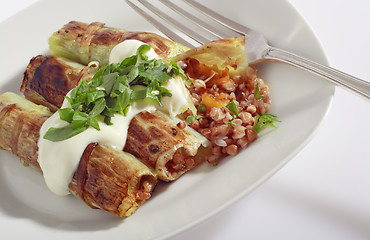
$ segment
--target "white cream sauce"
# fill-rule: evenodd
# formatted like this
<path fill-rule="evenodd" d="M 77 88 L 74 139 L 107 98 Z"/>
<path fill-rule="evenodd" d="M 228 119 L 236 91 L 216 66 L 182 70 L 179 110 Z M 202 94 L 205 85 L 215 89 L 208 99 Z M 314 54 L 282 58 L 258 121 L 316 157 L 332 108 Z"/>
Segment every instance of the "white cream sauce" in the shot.
<path fill-rule="evenodd" d="M 161 99 L 162 107 L 158 107 L 158 110 L 168 114 L 172 117 L 174 117 L 190 108 L 190 110 L 194 113 L 192 114 L 196 114 L 196 110 L 195 107 L 192 102 L 189 92 L 186 87 L 184 83 L 182 78 L 178 76 L 173 77 L 175 78 L 170 79 L 164 87 L 165 87 L 170 91 L 172 95 L 173 96 L 169 97 L 166 96 Z"/>
<path fill-rule="evenodd" d="M 109 64 L 114 63 L 118 63 L 122 62 L 125 58 L 135 55 L 138 48 L 145 43 L 142 42 L 137 40 L 132 39 L 128 39 L 120 43 L 114 47 L 111 51 L 109 58 Z M 146 54 L 147 55 L 149 60 L 153 59 L 158 58 L 158 56 L 153 49 L 152 47 Z"/>
<path fill-rule="evenodd" d="M 39 149 L 38 154 L 38 161 L 43 173 L 45 181 L 49 189 L 56 194 L 61 196 L 69 194 L 68 186 L 72 179 L 73 175 L 77 168 L 81 157 L 86 147 L 91 143 L 97 142 L 102 145 L 109 145 L 117 149 L 123 150 L 126 140 L 128 127 L 131 120 L 134 116 L 142 111 L 149 110 L 159 110 L 164 112 L 173 117 L 183 112 L 188 108 L 195 109 L 191 101 L 190 96 L 181 78 L 176 77 L 169 80 L 165 87 L 172 93 L 172 97 L 162 97 L 162 107 L 155 105 L 148 105 L 146 101 L 137 102 L 131 103 L 129 110 L 125 116 L 117 114 L 111 119 L 112 125 L 108 126 L 103 121 L 99 121 L 100 132 L 91 127 L 85 131 L 73 137 L 63 141 L 57 142 L 50 141 L 43 138 L 47 130 L 51 127 L 59 128 L 67 125 L 67 122 L 60 120 L 58 112 L 53 115 L 45 122 L 40 130 L 40 138 L 38 144 Z M 126 58 L 136 54 L 137 48 L 145 43 L 135 40 L 127 40 L 114 47 L 110 56 L 110 63 L 119 62 Z M 149 52 L 149 58 L 154 58 L 159 57 L 153 52 Z M 62 108 L 70 107 L 68 101 L 64 100 Z"/>

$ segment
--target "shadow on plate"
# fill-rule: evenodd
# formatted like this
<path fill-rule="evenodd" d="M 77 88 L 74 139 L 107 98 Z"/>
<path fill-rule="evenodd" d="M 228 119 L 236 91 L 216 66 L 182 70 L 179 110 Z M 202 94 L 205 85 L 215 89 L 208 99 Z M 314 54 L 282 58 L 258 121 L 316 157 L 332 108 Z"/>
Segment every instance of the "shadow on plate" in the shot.
<path fill-rule="evenodd" d="M 23 71 L 18 73 L 15 76 L 10 79 L 7 79 L 8 81 L 7 80 L 4 84 L 0 84 L 2 85 L 0 89 L 0 94 L 7 92 L 13 92 L 18 94 L 22 94 L 20 92 L 20 88 L 22 84 L 23 78 Z"/>
<path fill-rule="evenodd" d="M 0 150 L 0 159 L 2 160 L 0 166 L 0 215 L 5 215 L 5 218 L 28 219 L 48 228 L 72 231 L 87 231 L 91 232 L 118 227 L 125 222 L 125 218 L 121 218 L 117 217 L 98 209 L 92 209 L 79 199 L 71 195 L 63 197 L 54 195 L 46 186 L 42 175 L 31 167 L 24 167 L 19 161 L 17 157 L 8 152 Z M 189 178 L 191 179 L 200 175 L 206 174 L 215 168 L 206 162 L 192 171 L 186 174 L 176 181 L 168 183 L 163 182 L 159 182 L 150 200 L 145 205 L 149 204 L 152 199 L 154 202 L 157 197 L 162 196 L 165 192 L 171 188 L 178 188 L 178 185 L 183 185 L 182 179 Z M 142 210 L 139 207 L 138 211 Z M 132 217 L 136 214 L 135 212 Z"/>
<path fill-rule="evenodd" d="M 0 166 L 0 204 L 1 214 L 10 218 L 29 219 L 47 227 L 73 231 L 94 231 L 113 228 L 122 223 L 125 219 L 116 217 L 100 210 L 91 209 L 80 200 L 72 196 L 60 197 L 55 195 L 49 191 L 45 185 L 41 174 L 30 167 L 24 167 L 20 164 L 18 159 L 9 152 L 0 151 L 0 159 L 2 160 Z"/>

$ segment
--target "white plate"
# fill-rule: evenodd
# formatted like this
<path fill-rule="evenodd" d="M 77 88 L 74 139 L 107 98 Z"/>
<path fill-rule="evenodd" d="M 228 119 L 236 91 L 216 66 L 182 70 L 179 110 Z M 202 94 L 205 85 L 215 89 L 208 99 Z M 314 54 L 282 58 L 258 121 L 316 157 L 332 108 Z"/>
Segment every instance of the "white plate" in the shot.
<path fill-rule="evenodd" d="M 274 63 L 259 66 L 259 74 L 269 85 L 273 103 L 271 110 L 282 122 L 277 130 L 266 132 L 247 149 L 234 158 L 225 159 L 218 167 L 204 165 L 170 184 L 161 184 L 156 190 L 153 197 L 134 214 L 126 219 L 117 218 L 99 210 L 92 210 L 74 197 L 57 197 L 48 190 L 41 175 L 32 169 L 22 167 L 16 157 L 6 151 L 0 151 L 0 222 L 3 236 L 12 236 L 16 239 L 23 237 L 32 237 L 32 239 L 97 239 L 115 237 L 130 239 L 165 239 L 191 227 L 212 216 L 241 198 L 267 179 L 286 163 L 308 142 L 323 120 L 330 106 L 334 91 L 334 86 L 317 77 L 286 65 Z M 33 56 L 48 53 L 47 39 L 52 33 L 70 20 L 76 20 L 88 22 L 99 21 L 115 27 L 141 31 L 157 31 L 129 8 L 122 0 L 79 0 L 44 0 L 32 6 L 4 22 L 0 25 L 1 39 L 0 45 L 1 59 L 0 92 L 10 91 L 19 92 L 24 69 Z M 215 9 L 227 16 L 261 31 L 273 45 L 287 49 L 321 62 L 326 63 L 325 56 L 315 37 L 302 19 L 287 1 L 251 0 L 218 1 L 216 5 L 210 0 L 206 2 Z"/>

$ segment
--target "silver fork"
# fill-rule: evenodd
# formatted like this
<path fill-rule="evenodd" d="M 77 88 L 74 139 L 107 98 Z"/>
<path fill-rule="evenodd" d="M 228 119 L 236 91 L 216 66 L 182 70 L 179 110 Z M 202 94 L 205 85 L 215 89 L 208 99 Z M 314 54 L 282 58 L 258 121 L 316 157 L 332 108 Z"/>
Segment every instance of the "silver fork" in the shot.
<path fill-rule="evenodd" d="M 289 64 L 319 75 L 339 86 L 351 91 L 361 96 L 370 101 L 370 83 L 330 67 L 299 56 L 295 54 L 270 46 L 262 34 L 256 31 L 224 17 L 216 12 L 193 0 L 183 0 L 183 1 L 217 22 L 233 31 L 235 34 L 229 34 L 216 28 L 175 4 L 168 0 L 158 0 L 162 3 L 184 17 L 190 20 L 210 33 L 213 37 L 208 37 L 197 32 L 181 23 L 173 17 L 156 7 L 147 0 L 126 0 L 129 6 L 145 18 L 161 32 L 171 39 L 190 47 L 194 47 L 194 45 L 169 28 L 153 17 L 147 13 L 146 9 L 163 19 L 163 20 L 179 30 L 199 44 L 204 44 L 216 39 L 233 37 L 237 34 L 246 36 L 248 44 L 246 50 L 249 62 L 255 64 L 266 61 L 277 61 Z M 137 2 L 140 2 L 145 8 L 141 7 Z"/>

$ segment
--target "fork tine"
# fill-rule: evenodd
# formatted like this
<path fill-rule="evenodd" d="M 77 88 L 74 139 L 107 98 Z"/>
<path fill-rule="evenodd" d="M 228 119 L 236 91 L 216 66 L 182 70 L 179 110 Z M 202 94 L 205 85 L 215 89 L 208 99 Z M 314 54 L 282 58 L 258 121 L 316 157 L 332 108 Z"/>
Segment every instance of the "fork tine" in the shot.
<path fill-rule="evenodd" d="M 203 36 L 192 30 L 176 20 L 157 8 L 146 0 L 137 0 L 148 9 L 161 18 L 169 23 L 174 27 L 178 29 L 197 42 L 201 44 L 204 44 L 211 41 Z"/>
<path fill-rule="evenodd" d="M 183 38 L 158 21 L 152 17 L 144 11 L 129 0 L 126 0 L 127 4 L 139 14 L 144 17 L 144 18 L 158 29 L 169 38 L 176 42 L 180 43 L 191 48 L 194 48 L 195 46 L 187 41 Z"/>
<path fill-rule="evenodd" d="M 209 24 L 198 18 L 189 12 L 176 5 L 169 0 L 158 0 L 164 4 L 168 7 L 177 12 L 186 18 L 190 20 L 207 31 L 215 36 L 220 39 L 225 38 L 229 38 L 234 36 L 229 35 L 222 31 L 221 31 L 218 29 Z"/>
<path fill-rule="evenodd" d="M 223 25 L 242 35 L 246 35 L 252 30 L 242 25 L 223 16 L 219 14 L 199 3 L 193 0 L 182 0 L 191 6 L 195 8 L 201 12 L 206 15 Z"/>

